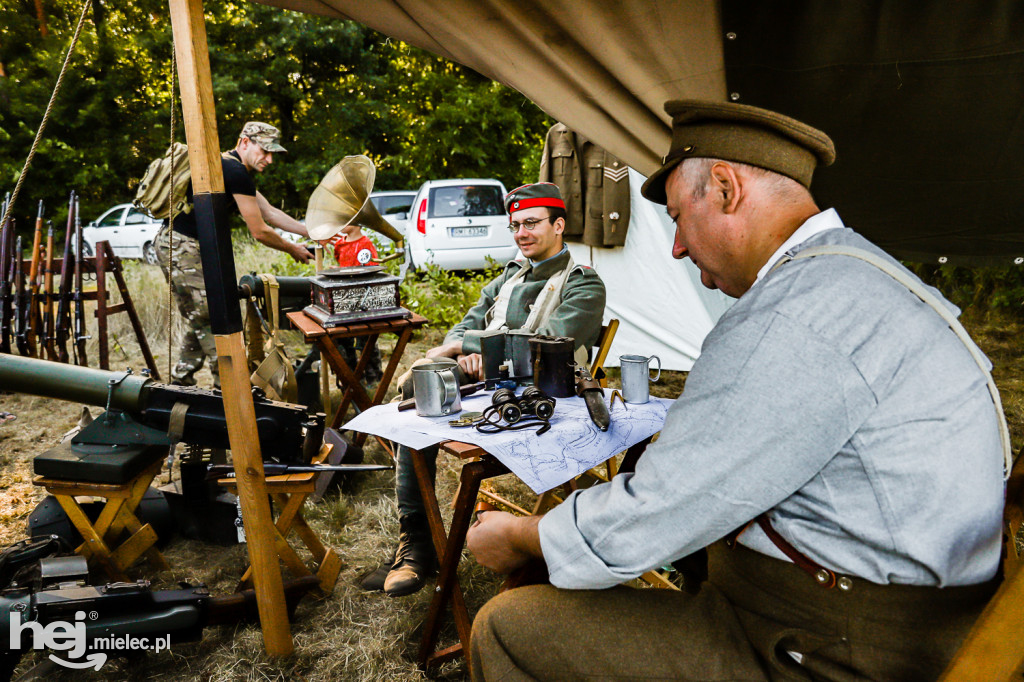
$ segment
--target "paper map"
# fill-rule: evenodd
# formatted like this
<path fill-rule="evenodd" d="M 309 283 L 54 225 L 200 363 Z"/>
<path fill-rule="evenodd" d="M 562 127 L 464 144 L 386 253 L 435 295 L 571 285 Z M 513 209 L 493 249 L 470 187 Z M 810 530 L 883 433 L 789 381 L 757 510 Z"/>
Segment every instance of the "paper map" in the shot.
<path fill-rule="evenodd" d="M 535 430 L 509 431 L 493 434 L 482 434 L 474 428 L 455 428 L 447 423 L 459 415 L 432 418 L 420 417 L 413 410 L 398 412 L 396 403 L 377 406 L 362 413 L 342 427 L 390 439 L 414 449 L 419 449 L 447 440 L 456 440 L 480 446 L 494 456 L 538 494 L 556 487 L 659 431 L 662 427 L 667 410 L 673 401 L 653 397 L 647 404 L 625 405 L 617 400 L 611 411 L 612 422 L 608 432 L 601 432 L 592 422 L 581 397 L 558 398 L 550 430 L 538 438 Z M 491 391 L 462 399 L 463 412 L 482 411 L 490 405 Z"/>

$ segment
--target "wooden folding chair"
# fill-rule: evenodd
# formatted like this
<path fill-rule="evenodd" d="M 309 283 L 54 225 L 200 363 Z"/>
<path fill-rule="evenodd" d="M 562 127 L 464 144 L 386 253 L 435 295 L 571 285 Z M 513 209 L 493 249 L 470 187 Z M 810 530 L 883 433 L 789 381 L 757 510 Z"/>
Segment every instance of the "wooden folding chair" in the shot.
<path fill-rule="evenodd" d="M 1024 599 L 1024 565 L 1020 549 L 1019 537 L 1024 519 L 1024 457 L 1018 457 L 1008 481 L 1004 514 L 1005 543 L 1003 568 L 1004 581 L 975 624 L 941 679 L 951 681 L 976 680 L 980 681 L 1020 679 L 1024 669 L 1024 645 L 1020 637 Z"/>
<path fill-rule="evenodd" d="M 162 466 L 163 457 L 158 450 L 156 455 L 148 453 L 150 461 L 142 472 L 122 483 L 95 482 L 40 476 L 33 480 L 34 485 L 43 487 L 56 498 L 84 540 L 75 551 L 87 559 L 91 567 L 100 568 L 112 581 L 124 581 L 128 579 L 125 571 L 143 555 L 155 570 L 168 570 L 169 566 L 156 545 L 157 535 L 150 523 L 143 524 L 135 515 L 136 508 Z M 76 497 L 104 498 L 105 503 L 98 518 L 94 521 L 89 519 Z"/>
<path fill-rule="evenodd" d="M 315 532 L 302 516 L 302 510 L 308 497 L 316 492 L 317 477 L 324 474 L 309 472 L 267 476 L 265 480 L 266 488 L 279 512 L 274 525 L 274 543 L 279 557 L 296 577 L 315 575 L 288 542 L 288 537 L 293 531 L 312 555 L 313 560 L 317 565 L 315 574 L 323 592 L 332 593 L 342 567 L 340 558 L 333 548 L 325 547 Z M 252 587 L 252 566 L 246 569 L 239 583 L 238 590 Z M 334 445 L 328 443 L 323 445 L 313 464 L 325 462 Z M 232 478 L 221 478 L 217 483 L 231 492 L 236 493 L 236 481 Z"/>

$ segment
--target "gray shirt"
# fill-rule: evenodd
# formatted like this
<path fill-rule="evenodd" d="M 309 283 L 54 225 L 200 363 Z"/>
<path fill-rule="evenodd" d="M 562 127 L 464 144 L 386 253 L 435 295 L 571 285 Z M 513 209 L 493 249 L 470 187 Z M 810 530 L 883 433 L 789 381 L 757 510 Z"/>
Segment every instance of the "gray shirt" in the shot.
<path fill-rule="evenodd" d="M 939 316 L 906 288 L 870 264 L 846 256 L 825 256 L 784 263 L 743 295 L 708 335 L 682 395 L 670 410 L 659 440 L 648 448 L 633 474 L 618 475 L 611 483 L 576 493 L 542 519 L 539 536 L 553 585 L 568 588 L 609 587 L 688 554 L 726 535 L 766 510 L 776 530 L 807 557 L 835 571 L 875 582 L 943 586 L 978 583 L 993 577 L 999 561 L 1003 484 L 999 427 L 985 377 L 964 346 Z M 889 257 L 851 230 L 844 228 L 823 230 L 792 250 L 827 244 L 847 244 Z M 755 524 L 740 537 L 740 542 L 765 554 L 785 559 Z"/>

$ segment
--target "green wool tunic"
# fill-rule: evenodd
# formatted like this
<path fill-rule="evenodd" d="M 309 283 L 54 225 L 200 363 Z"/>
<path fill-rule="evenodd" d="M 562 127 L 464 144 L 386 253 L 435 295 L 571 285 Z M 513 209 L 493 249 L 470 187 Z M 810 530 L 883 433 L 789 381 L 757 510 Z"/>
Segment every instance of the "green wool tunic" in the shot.
<path fill-rule="evenodd" d="M 599 275 L 590 267 L 577 265 L 571 273 L 561 294 L 561 300 L 547 321 L 536 330 L 538 334 L 573 337 L 577 348 L 582 347 L 589 349 L 597 342 L 600 333 L 606 297 L 605 287 Z M 462 340 L 464 354 L 480 353 L 480 334 L 487 326 L 486 313 L 493 305 L 503 284 L 526 266 L 524 261 L 515 260 L 508 263 L 502 274 L 491 282 L 482 290 L 480 300 L 446 336 L 445 343 Z M 569 258 L 568 250 L 532 268 L 514 289 L 509 304 L 506 320 L 509 329 L 520 329 L 526 322 L 532 305 L 550 277 L 566 268 Z"/>

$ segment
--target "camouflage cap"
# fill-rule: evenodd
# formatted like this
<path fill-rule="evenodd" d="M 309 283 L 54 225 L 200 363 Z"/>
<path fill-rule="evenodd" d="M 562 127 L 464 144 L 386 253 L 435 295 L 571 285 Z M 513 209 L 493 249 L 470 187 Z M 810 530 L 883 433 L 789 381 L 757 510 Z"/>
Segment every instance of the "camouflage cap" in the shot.
<path fill-rule="evenodd" d="M 538 206 L 553 207 L 565 209 L 565 205 L 558 186 L 552 183 L 541 182 L 521 186 L 513 190 L 506 195 L 504 202 L 506 212 L 510 214 L 516 211 Z"/>
<path fill-rule="evenodd" d="M 246 137 L 257 143 L 264 151 L 277 153 L 287 151 L 279 142 L 281 135 L 279 129 L 266 123 L 254 121 L 249 121 L 244 126 L 239 136 L 240 138 Z"/>
<path fill-rule="evenodd" d="M 789 117 L 757 107 L 732 103 L 691 100 L 675 100 L 665 103 L 665 110 L 672 118 L 672 144 L 661 168 L 654 172 L 643 185 L 641 192 L 644 197 L 659 204 L 667 204 L 665 185 L 669 173 L 686 158 L 715 158 L 757 166 L 789 177 L 809 188 L 814 169 L 819 164 L 826 166 L 835 161 L 834 143 L 824 132 Z"/>

